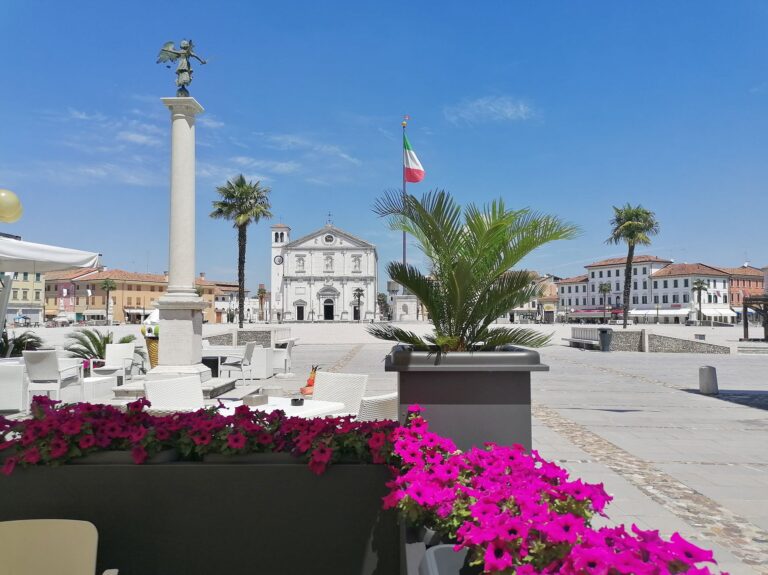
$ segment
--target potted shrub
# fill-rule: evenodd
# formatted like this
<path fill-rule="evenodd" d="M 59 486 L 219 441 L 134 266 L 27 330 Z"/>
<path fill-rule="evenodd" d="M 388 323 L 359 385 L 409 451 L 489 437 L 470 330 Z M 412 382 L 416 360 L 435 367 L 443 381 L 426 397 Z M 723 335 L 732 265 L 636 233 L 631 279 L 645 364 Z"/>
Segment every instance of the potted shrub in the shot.
<path fill-rule="evenodd" d="M 512 210 L 500 198 L 481 208 L 471 204 L 462 209 L 446 191 L 432 191 L 419 198 L 392 192 L 378 200 L 374 209 L 380 216 L 388 218 L 391 229 L 411 234 L 429 261 L 428 275 L 409 263 L 392 262 L 386 267 L 390 277 L 419 299 L 434 326 L 434 333 L 423 337 L 388 323 L 369 326 L 369 332 L 379 338 L 398 342 L 386 359 L 385 370 L 398 372 L 401 415 L 403 405 L 419 403 L 436 430 L 454 439 L 461 449 L 492 440 L 502 444 L 519 443 L 531 448 L 530 371 L 549 369 L 540 363 L 538 353 L 517 346 L 538 347 L 549 342 L 549 336 L 529 329 L 491 325 L 500 317 L 540 295 L 541 288 L 530 271 L 513 269 L 537 248 L 552 241 L 573 238 L 578 228 L 555 217 L 538 214 L 528 209 Z"/>

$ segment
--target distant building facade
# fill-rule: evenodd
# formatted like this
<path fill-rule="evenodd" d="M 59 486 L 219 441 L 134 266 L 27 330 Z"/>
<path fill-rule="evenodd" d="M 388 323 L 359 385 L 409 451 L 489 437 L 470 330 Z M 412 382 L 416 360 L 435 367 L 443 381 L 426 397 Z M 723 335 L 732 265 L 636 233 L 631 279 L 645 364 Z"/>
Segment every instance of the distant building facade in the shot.
<path fill-rule="evenodd" d="M 330 224 L 296 240 L 291 240 L 291 228 L 284 224 L 273 225 L 270 230 L 271 250 L 271 276 L 270 293 L 271 321 L 366 321 L 375 319 L 377 291 L 377 274 L 378 256 L 374 245 Z M 358 288 L 363 293 L 359 301 L 355 294 Z"/>

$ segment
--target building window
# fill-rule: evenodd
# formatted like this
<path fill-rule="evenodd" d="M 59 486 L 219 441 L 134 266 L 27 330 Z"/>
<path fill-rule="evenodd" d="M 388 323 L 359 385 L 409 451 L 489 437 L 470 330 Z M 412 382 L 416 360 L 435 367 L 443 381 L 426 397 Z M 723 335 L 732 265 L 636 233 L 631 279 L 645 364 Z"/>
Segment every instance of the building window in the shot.
<path fill-rule="evenodd" d="M 599 271 L 599 277 L 602 278 L 603 276 L 603 271 L 601 271 L 603 270 Z"/>
<path fill-rule="evenodd" d="M 568 305 L 571 306 L 572 304 L 572 300 L 570 297 L 568 300 Z"/>
<path fill-rule="evenodd" d="M 565 304 L 565 299 L 562 299 L 561 302 L 561 304 L 564 308 Z"/>
<path fill-rule="evenodd" d="M 655 279 L 653 282 L 653 289 L 657 289 L 658 287 L 658 283 Z"/>
<path fill-rule="evenodd" d="M 36 273 L 35 276 L 35 281 L 37 282 L 41 281 L 41 273 Z"/>
<path fill-rule="evenodd" d="M 647 304 L 647 296 L 643 295 L 641 298 L 641 303 L 643 304 Z"/>
<path fill-rule="evenodd" d="M 637 290 L 638 288 L 638 283 L 639 282 L 635 281 L 633 283 L 633 290 Z"/>
<path fill-rule="evenodd" d="M 633 275 L 638 275 L 638 270 L 637 268 L 633 268 Z"/>
<path fill-rule="evenodd" d="M 616 300 L 616 304 L 617 306 L 621 305 L 621 298 L 617 296 Z"/>
<path fill-rule="evenodd" d="M 585 293 L 586 291 L 586 285 L 582 285 L 582 293 Z"/>
<path fill-rule="evenodd" d="M 708 303 L 712 303 L 712 295 L 710 294 L 707 295 Z"/>
<path fill-rule="evenodd" d="M 688 303 L 689 301 L 689 297 L 687 293 L 684 293 L 683 296 L 683 303 Z"/>
<path fill-rule="evenodd" d="M 582 305 L 586 305 L 586 298 L 582 298 Z"/>
<path fill-rule="evenodd" d="M 669 303 L 668 300 L 668 296 L 667 294 L 663 294 L 662 299 L 662 303 L 664 304 Z"/>
<path fill-rule="evenodd" d="M 599 305 L 603 305 L 603 299 L 601 296 L 599 299 Z"/>
<path fill-rule="evenodd" d="M 14 289 L 12 295 L 14 300 L 18 300 L 18 290 L 16 289 Z"/>
<path fill-rule="evenodd" d="M 653 302 L 654 304 L 658 304 L 659 302 L 659 297 L 658 295 L 654 295 L 653 298 Z"/>
<path fill-rule="evenodd" d="M 132 284 L 127 284 L 126 288 L 128 292 L 133 290 L 133 288 Z"/>
<path fill-rule="evenodd" d="M 595 298 L 593 298 L 595 297 L 591 298 L 591 305 L 595 305 Z"/>
<path fill-rule="evenodd" d="M 673 286 L 674 288 L 678 288 L 678 280 L 676 279 L 674 280 L 673 281 Z"/>
<path fill-rule="evenodd" d="M 28 290 L 22 290 L 22 299 L 25 301 L 29 300 L 28 299 Z"/>
<path fill-rule="evenodd" d="M 560 291 L 561 289 L 561 294 L 564 294 L 565 292 L 565 287 L 563 286 L 561 286 Z"/>
<path fill-rule="evenodd" d="M 645 275 L 647 274 L 647 269 L 648 268 L 644 267 L 642 269 L 642 274 Z"/>
<path fill-rule="evenodd" d="M 668 280 L 663 280 L 663 288 L 668 288 Z"/>
<path fill-rule="evenodd" d="M 634 304 L 638 304 L 639 301 L 638 296 L 632 296 L 632 303 Z"/>
<path fill-rule="evenodd" d="M 23 272 L 23 281 L 28 281 L 29 277 L 29 273 L 27 272 Z"/>
<path fill-rule="evenodd" d="M 132 304 L 132 297 L 127 297 L 126 300 L 128 306 L 131 306 Z"/>
<path fill-rule="evenodd" d="M 591 273 L 591 278 L 594 278 L 595 277 L 595 273 L 593 270 Z"/>
<path fill-rule="evenodd" d="M 615 284 L 616 288 L 615 286 L 616 291 L 619 291 L 620 289 L 620 284 L 621 283 L 617 282 Z"/>
<path fill-rule="evenodd" d="M 728 303 L 728 296 L 727 294 L 723 294 L 723 303 Z"/>
<path fill-rule="evenodd" d="M 677 294 L 673 294 L 672 297 L 672 303 L 679 303 L 679 295 Z"/>
<path fill-rule="evenodd" d="M 684 279 L 683 282 L 683 287 L 689 287 L 689 281 L 688 279 Z"/>
<path fill-rule="evenodd" d="M 643 290 L 646 290 L 647 288 L 647 281 L 645 280 L 643 280 L 642 285 Z"/>
<path fill-rule="evenodd" d="M 35 299 L 36 301 L 40 301 L 41 297 L 41 292 L 40 290 L 36 290 L 35 293 Z"/>
<path fill-rule="evenodd" d="M 608 296 L 607 300 L 607 304 L 610 305 L 611 305 L 611 298 L 612 300 L 611 296 Z"/>
<path fill-rule="evenodd" d="M 571 293 L 572 290 L 571 286 L 568 286 L 568 293 Z"/>
<path fill-rule="evenodd" d="M 611 277 L 611 270 L 607 270 L 607 277 Z"/>
<path fill-rule="evenodd" d="M 594 292 L 595 290 L 595 284 L 591 284 L 591 291 Z"/>
<path fill-rule="evenodd" d="M 616 270 L 616 274 L 615 272 L 616 277 L 619 277 L 620 273 L 620 270 Z"/>

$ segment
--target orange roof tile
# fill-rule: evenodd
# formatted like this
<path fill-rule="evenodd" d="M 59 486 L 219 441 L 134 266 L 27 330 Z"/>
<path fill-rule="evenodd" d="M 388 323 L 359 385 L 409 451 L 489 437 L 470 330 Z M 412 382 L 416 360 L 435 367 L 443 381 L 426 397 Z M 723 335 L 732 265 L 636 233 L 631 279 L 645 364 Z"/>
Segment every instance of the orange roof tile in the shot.
<path fill-rule="evenodd" d="M 651 277 L 655 278 L 659 277 L 678 276 L 703 275 L 716 276 L 727 276 L 728 273 L 718 268 L 704 264 L 698 263 L 682 263 L 678 264 L 671 264 L 654 273 Z"/>
<path fill-rule="evenodd" d="M 625 265 L 627 257 L 620 257 L 618 258 L 612 258 L 599 261 L 585 266 L 585 268 L 606 266 Z M 652 262 L 671 263 L 671 260 L 650 255 L 637 255 L 633 257 L 633 263 L 648 263 Z"/>
<path fill-rule="evenodd" d="M 720 267 L 718 268 L 732 275 L 747 276 L 763 277 L 763 270 L 750 266 L 741 266 L 739 267 Z"/>
<path fill-rule="evenodd" d="M 116 269 L 111 269 L 99 272 L 87 278 L 88 281 L 99 281 L 109 279 L 117 281 L 131 281 L 153 283 L 167 283 L 167 279 L 165 275 L 132 272 Z"/>
<path fill-rule="evenodd" d="M 81 276 L 93 273 L 99 271 L 99 268 L 73 268 L 71 269 L 45 273 L 45 280 L 68 280 L 75 279 Z"/>
<path fill-rule="evenodd" d="M 576 276 L 569 278 L 562 279 L 554 283 L 560 284 L 561 283 L 576 283 L 583 282 L 587 281 L 588 277 L 587 274 L 581 274 L 583 275 Z"/>

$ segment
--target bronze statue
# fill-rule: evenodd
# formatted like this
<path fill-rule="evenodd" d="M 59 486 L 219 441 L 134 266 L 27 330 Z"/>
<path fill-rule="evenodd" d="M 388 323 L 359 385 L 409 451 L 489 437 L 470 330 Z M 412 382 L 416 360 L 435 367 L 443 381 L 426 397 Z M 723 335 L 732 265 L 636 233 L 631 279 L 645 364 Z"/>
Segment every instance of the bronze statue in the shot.
<path fill-rule="evenodd" d="M 191 67 L 191 58 L 195 58 L 202 64 L 206 64 L 206 61 L 202 59 L 193 52 L 194 46 L 192 40 L 181 40 L 179 50 L 174 49 L 174 42 L 168 42 L 164 44 L 159 53 L 157 63 L 173 62 L 178 60 L 176 71 L 176 85 L 179 87 L 176 95 L 179 97 L 188 97 L 189 93 L 186 87 L 192 82 L 193 71 Z M 170 68 L 170 65 L 165 66 Z"/>

